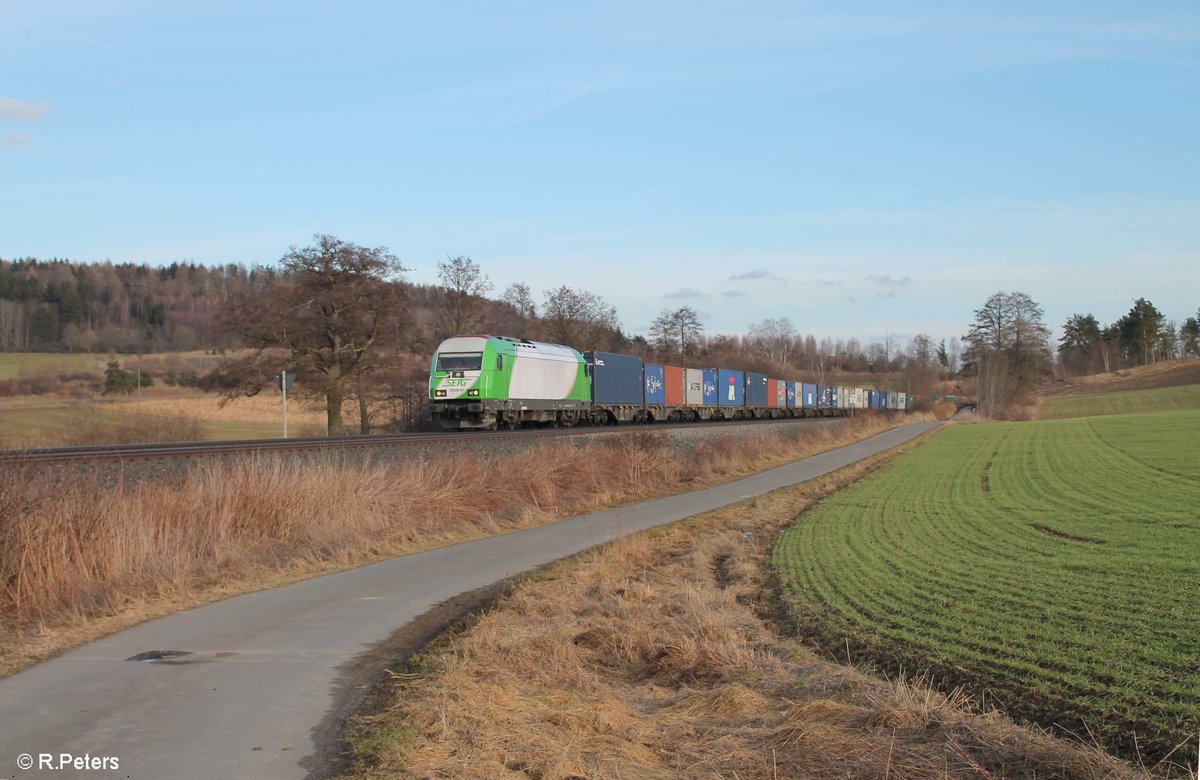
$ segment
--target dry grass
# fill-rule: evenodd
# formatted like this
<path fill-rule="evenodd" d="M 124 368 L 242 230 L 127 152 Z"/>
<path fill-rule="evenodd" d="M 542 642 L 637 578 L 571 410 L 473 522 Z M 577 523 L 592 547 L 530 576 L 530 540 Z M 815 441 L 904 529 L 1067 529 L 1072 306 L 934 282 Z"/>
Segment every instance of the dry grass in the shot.
<path fill-rule="evenodd" d="M 543 579 L 527 583 L 464 633 L 443 641 L 396 681 L 392 708 L 360 723 L 358 777 L 601 779 L 608 778 L 1135 778 L 1139 773 L 1091 748 L 1063 743 L 1041 732 L 1016 726 L 994 713 L 980 714 L 960 691 L 942 696 L 919 680 L 882 681 L 819 658 L 798 643 L 778 638 L 762 615 L 763 559 L 774 532 L 837 485 L 861 476 L 870 465 L 853 466 L 832 479 L 776 493 L 666 529 L 629 537 L 553 568 Z"/>
<path fill-rule="evenodd" d="M 1062 396 L 1085 395 L 1180 386 L 1200 383 L 1200 360 L 1194 359 L 1172 360 L 1105 373 L 1073 378 L 1042 390 L 1042 395 L 1049 397 Z"/>
<path fill-rule="evenodd" d="M 219 396 L 192 389 L 156 386 L 144 391 L 141 401 L 128 396 L 111 401 L 111 407 L 131 412 L 138 409 L 145 414 L 164 416 L 182 415 L 207 422 L 282 421 L 281 395 L 273 387 L 253 397 L 241 397 L 223 403 Z M 289 397 L 288 412 L 290 425 L 323 427 L 325 420 L 324 408 Z"/>
<path fill-rule="evenodd" d="M 423 462 L 381 463 L 291 461 L 275 456 L 197 464 L 171 481 L 120 483 L 59 472 L 10 469 L 0 473 L 0 673 L 7 673 L 104 633 L 174 609 L 382 557 L 536 524 L 725 480 L 867 435 L 895 424 L 874 418 L 856 418 L 837 432 L 798 425 L 786 436 L 717 437 L 705 445 L 705 458 L 680 457 L 664 432 L 635 432 L 586 449 L 569 444 L 552 444 L 494 458 L 444 457 Z"/>

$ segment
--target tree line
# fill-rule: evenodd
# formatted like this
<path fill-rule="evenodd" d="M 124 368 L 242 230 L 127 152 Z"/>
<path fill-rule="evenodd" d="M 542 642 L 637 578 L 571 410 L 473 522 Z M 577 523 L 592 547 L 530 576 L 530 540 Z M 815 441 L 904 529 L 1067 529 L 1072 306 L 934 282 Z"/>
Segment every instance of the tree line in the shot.
<path fill-rule="evenodd" d="M 369 248 L 348 243 L 333 236 L 318 234 L 307 248 L 292 247 L 273 271 L 259 269 L 246 289 L 232 296 L 225 308 L 224 326 L 250 349 L 200 380 L 203 387 L 234 397 L 270 389 L 273 375 L 284 370 L 297 370 L 299 391 L 323 401 L 329 431 L 342 431 L 347 403 L 360 432 L 389 427 L 411 427 L 425 415 L 428 357 L 443 338 L 468 333 L 499 333 L 563 344 L 582 350 L 619 351 L 665 362 L 682 360 L 804 378 L 823 383 L 838 371 L 903 371 L 908 390 L 925 394 L 941 374 L 957 369 L 959 347 L 956 339 L 938 344 L 923 334 L 902 345 L 891 339 L 863 346 L 856 339 L 822 339 L 800 334 L 787 318 L 769 319 L 752 325 L 747 335 L 705 335 L 700 315 L 690 307 L 662 311 L 646 336 L 625 333 L 614 306 L 592 292 L 564 285 L 548 290 L 537 301 L 526 282 L 514 282 L 493 299 L 494 285 L 479 263 L 464 255 L 438 262 L 439 285 L 430 288 L 407 283 L 403 263 L 384 247 Z"/>
<path fill-rule="evenodd" d="M 60 259 L 45 261 L 28 258 L 0 261 L 0 351 L 111 352 L 140 353 L 233 347 L 236 341 L 223 329 L 220 316 L 226 303 L 253 285 L 256 271 L 237 264 L 209 267 L 192 263 L 175 263 L 159 268 L 128 263 L 78 263 Z"/>
<path fill-rule="evenodd" d="M 1075 314 L 1066 321 L 1057 351 L 1061 365 L 1069 374 L 1080 375 L 1104 372 L 1153 363 L 1160 360 L 1200 356 L 1200 308 L 1195 317 L 1189 317 L 1181 324 L 1169 320 L 1146 298 L 1137 298 L 1129 311 L 1114 322 L 1103 327 L 1093 314 Z"/>
<path fill-rule="evenodd" d="M 939 380 L 960 374 L 976 378 L 984 411 L 1003 409 L 1055 369 L 1041 308 L 1024 293 L 995 293 L 978 311 L 966 336 L 938 341 L 923 333 L 903 341 L 890 337 L 869 343 L 800 333 L 787 316 L 752 322 L 745 334 L 706 334 L 700 313 L 688 306 L 660 311 L 646 335 L 626 333 L 614 306 L 590 291 L 562 285 L 535 297 L 528 284 L 516 281 L 499 294 L 479 263 L 464 255 L 438 262 L 439 285 L 412 285 L 400 260 L 385 247 L 366 248 L 318 233 L 308 247 L 291 247 L 275 266 L 248 268 L 238 265 L 214 267 L 175 263 L 162 268 L 124 264 L 74 264 L 67 261 L 0 260 L 0 352 L 34 349 L 138 352 L 236 348 L 246 350 L 200 380 L 201 386 L 234 397 L 269 390 L 278 371 L 297 370 L 300 392 L 323 403 L 330 432 L 341 432 L 347 403 L 357 429 L 412 428 L 424 417 L 428 356 L 444 337 L 473 332 L 516 335 L 575 347 L 636 354 L 648 361 L 728 366 L 829 384 L 840 373 L 898 373 L 907 391 L 928 396 Z M 1104 329 L 1089 315 L 1075 315 L 1066 323 L 1058 351 L 1058 367 L 1076 374 L 1197 353 L 1197 317 L 1177 328 L 1142 298 L 1128 314 Z"/>

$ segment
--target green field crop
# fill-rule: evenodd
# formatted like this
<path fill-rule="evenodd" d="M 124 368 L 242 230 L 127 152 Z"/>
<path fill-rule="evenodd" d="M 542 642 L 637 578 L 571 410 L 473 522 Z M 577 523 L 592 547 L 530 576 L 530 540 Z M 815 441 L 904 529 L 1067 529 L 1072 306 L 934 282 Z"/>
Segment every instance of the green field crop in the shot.
<path fill-rule="evenodd" d="M 778 601 L 792 627 L 842 659 L 868 660 L 891 672 L 927 673 L 946 686 L 964 685 L 986 706 L 1095 739 L 1121 755 L 1156 762 L 1183 743 L 1171 760 L 1195 759 L 1200 700 L 1200 410 L 1040 422 L 953 426 L 802 517 L 778 538 L 771 560 Z"/>
<path fill-rule="evenodd" d="M 1089 416 L 1122 414 L 1189 409 L 1200 409 L 1200 385 L 1193 384 L 1184 386 L 1119 392 L 1100 393 L 1089 395 L 1048 397 L 1039 408 L 1038 418 L 1043 420 L 1060 419 Z"/>
<path fill-rule="evenodd" d="M 37 377 L 55 377 L 64 374 L 83 372 L 102 375 L 107 357 L 103 355 L 58 353 L 0 353 L 0 380 Z"/>

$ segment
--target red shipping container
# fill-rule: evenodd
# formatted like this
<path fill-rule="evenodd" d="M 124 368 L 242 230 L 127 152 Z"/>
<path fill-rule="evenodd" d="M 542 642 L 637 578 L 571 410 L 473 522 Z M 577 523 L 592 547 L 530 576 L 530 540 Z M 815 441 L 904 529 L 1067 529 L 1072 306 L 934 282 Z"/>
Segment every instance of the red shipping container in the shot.
<path fill-rule="evenodd" d="M 685 369 L 677 367 L 664 366 L 664 375 L 665 406 L 683 406 L 685 397 Z"/>
<path fill-rule="evenodd" d="M 767 403 L 768 407 L 777 407 L 780 405 L 778 400 L 779 396 L 779 387 L 781 383 L 777 380 L 773 379 L 767 379 Z"/>

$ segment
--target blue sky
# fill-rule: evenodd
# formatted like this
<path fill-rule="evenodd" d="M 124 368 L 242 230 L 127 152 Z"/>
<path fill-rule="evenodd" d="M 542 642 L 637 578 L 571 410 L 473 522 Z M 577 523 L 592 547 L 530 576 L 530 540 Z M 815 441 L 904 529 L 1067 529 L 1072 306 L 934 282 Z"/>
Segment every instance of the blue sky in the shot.
<path fill-rule="evenodd" d="M 435 282 L 437 261 L 460 253 L 477 259 L 499 290 L 518 280 L 539 292 L 563 284 L 589 289 L 616 305 L 626 331 L 644 333 L 659 310 L 689 305 L 702 312 L 707 332 L 744 332 L 756 320 L 787 316 L 804 333 L 871 340 L 927 332 L 939 339 L 964 333 L 975 309 L 995 290 L 1022 290 L 1042 304 L 1053 328 L 1078 311 L 1112 322 L 1144 295 L 1173 320 L 1195 315 L 1200 302 L 1200 3 L 1028 2 L 281 3 L 123 0 L 0 1 L 0 255 L 123 261 L 269 264 L 319 231 L 395 252 L 419 282 Z"/>

